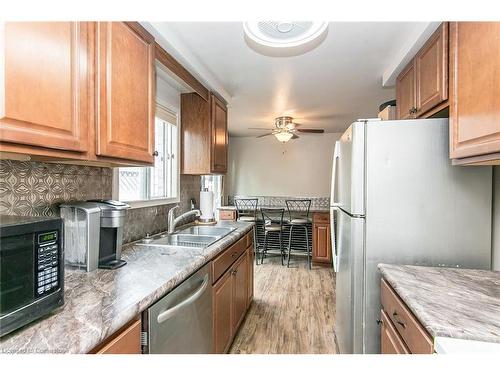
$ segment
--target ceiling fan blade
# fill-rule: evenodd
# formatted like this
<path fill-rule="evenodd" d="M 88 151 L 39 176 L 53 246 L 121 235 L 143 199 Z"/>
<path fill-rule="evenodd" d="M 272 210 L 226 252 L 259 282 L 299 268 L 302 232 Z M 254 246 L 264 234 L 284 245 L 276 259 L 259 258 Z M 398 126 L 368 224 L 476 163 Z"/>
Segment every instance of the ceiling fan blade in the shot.
<path fill-rule="evenodd" d="M 260 135 L 255 138 L 260 138 L 264 137 L 275 134 L 273 133 L 265 133 L 267 134 Z"/>
<path fill-rule="evenodd" d="M 324 129 L 305 129 L 297 128 L 296 131 L 304 133 L 324 133 Z"/>
<path fill-rule="evenodd" d="M 247 129 L 252 130 L 274 130 L 274 128 L 269 128 L 255 127 L 251 127 Z"/>
<path fill-rule="evenodd" d="M 296 139 L 301 138 L 295 134 L 294 134 L 291 139 Z"/>

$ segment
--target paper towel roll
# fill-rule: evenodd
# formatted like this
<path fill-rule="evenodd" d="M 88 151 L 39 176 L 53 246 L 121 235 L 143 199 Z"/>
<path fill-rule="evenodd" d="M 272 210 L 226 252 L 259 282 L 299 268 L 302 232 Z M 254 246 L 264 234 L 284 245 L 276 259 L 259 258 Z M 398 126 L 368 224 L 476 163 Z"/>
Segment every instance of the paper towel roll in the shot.
<path fill-rule="evenodd" d="M 213 192 L 211 191 L 201 191 L 200 194 L 200 210 L 202 214 L 200 218 L 202 220 L 207 221 L 212 220 L 214 219 L 213 200 Z"/>

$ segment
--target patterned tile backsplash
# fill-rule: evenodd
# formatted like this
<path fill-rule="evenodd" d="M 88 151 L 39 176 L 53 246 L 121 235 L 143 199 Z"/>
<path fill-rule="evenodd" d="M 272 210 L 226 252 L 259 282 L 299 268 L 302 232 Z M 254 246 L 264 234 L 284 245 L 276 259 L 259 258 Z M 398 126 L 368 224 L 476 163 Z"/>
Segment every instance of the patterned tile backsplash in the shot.
<path fill-rule="evenodd" d="M 285 201 L 289 199 L 311 199 L 311 209 L 328 209 L 330 204 L 330 197 L 319 197 L 321 198 L 313 197 L 291 197 L 269 196 L 228 196 L 228 204 L 233 206 L 235 198 L 257 198 L 259 206 L 266 207 L 280 207 L 278 208 L 286 207 Z"/>
<path fill-rule="evenodd" d="M 32 162 L 25 162 L 6 160 L 0 160 L 0 214 L 31 216 L 59 216 L 58 205 L 62 202 L 77 200 L 98 199 L 111 198 L 112 190 L 112 170 L 107 168 Z"/>
<path fill-rule="evenodd" d="M 69 201 L 93 199 L 109 199 L 112 195 L 112 169 L 106 168 L 48 163 L 30 162 L 7 160 L 0 160 L 0 214 L 30 216 L 59 216 L 58 204 Z M 143 237 L 148 233 L 157 233 L 167 229 L 166 214 L 173 205 L 163 205 L 152 207 L 129 209 L 124 230 L 124 243 L 130 242 Z M 201 181 L 199 176 L 187 176 L 181 175 L 180 183 L 181 187 L 180 198 L 180 212 L 184 212 L 190 209 L 190 199 L 194 198 L 198 201 Z"/>

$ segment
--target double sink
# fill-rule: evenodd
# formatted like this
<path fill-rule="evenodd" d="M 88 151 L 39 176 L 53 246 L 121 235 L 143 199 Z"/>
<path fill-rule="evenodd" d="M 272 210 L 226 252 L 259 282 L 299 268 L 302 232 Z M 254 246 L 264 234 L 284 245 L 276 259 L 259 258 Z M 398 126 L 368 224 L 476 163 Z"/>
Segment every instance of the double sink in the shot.
<path fill-rule="evenodd" d="M 235 230 L 237 228 L 231 227 L 211 227 L 194 225 L 172 234 L 161 234 L 149 237 L 147 237 L 140 241 L 141 244 L 151 246 L 163 246 L 186 247 L 204 248 L 209 246 L 223 237 Z"/>

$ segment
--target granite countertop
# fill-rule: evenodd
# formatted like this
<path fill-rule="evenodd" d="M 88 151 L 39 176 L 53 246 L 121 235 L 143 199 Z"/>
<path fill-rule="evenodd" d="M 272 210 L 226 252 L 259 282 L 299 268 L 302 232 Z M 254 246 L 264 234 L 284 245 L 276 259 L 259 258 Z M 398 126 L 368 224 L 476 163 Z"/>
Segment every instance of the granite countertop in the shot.
<path fill-rule="evenodd" d="M 89 273 L 79 270 L 65 269 L 65 305 L 50 314 L 0 339 L 0 353 L 87 353 L 139 314 L 234 242 L 240 238 L 252 227 L 251 223 L 221 221 L 216 226 L 224 226 L 237 227 L 234 231 L 205 249 L 146 246 L 135 243 L 124 246 L 122 257 L 128 264 L 116 270 L 97 270 Z"/>
<path fill-rule="evenodd" d="M 315 207 L 311 206 L 310 211 L 311 212 L 330 212 L 330 208 L 328 207 Z M 272 208 L 278 209 L 283 208 L 286 212 L 287 208 L 285 205 L 284 207 L 278 206 L 267 206 L 259 205 L 258 208 L 261 209 L 259 208 L 274 209 Z M 236 206 L 222 206 L 217 209 L 219 210 L 229 210 L 236 211 Z"/>
<path fill-rule="evenodd" d="M 500 343 L 500 272 L 481 270 L 412 266 L 407 266 L 379 264 L 379 268 L 383 276 L 394 289 L 434 339 L 441 337 L 489 342 Z"/>

